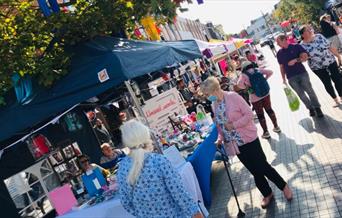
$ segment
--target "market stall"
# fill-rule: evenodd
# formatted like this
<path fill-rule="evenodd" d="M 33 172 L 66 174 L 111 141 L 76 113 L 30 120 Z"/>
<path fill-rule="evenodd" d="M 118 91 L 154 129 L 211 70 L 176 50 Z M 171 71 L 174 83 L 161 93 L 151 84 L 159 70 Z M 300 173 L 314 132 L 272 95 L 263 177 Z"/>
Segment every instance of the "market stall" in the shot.
<path fill-rule="evenodd" d="M 72 63 L 71 72 L 61 79 L 52 87 L 48 89 L 39 88 L 34 97 L 29 104 L 22 105 L 12 101 L 8 98 L 8 106 L 0 108 L 0 121 L 10 124 L 0 127 L 0 141 L 8 140 L 15 135 L 26 135 L 22 132 L 30 133 L 30 128 L 47 119 L 52 115 L 60 113 L 79 103 L 95 96 L 130 79 L 152 72 L 156 71 L 173 64 L 202 57 L 194 40 L 167 42 L 159 42 L 133 41 L 108 37 L 99 37 L 92 41 L 77 47 L 73 51 L 75 59 Z M 2 148 L 6 147 L 6 143 L 2 143 Z M 10 121 L 16 120 L 15 125 Z"/>
<path fill-rule="evenodd" d="M 82 106 L 78 103 L 85 101 L 92 102 L 91 98 L 109 90 L 120 84 L 125 84 L 128 91 L 132 94 L 131 82 L 124 82 L 131 79 L 163 68 L 174 64 L 202 57 L 195 42 L 190 40 L 178 42 L 154 42 L 134 41 L 104 37 L 99 37 L 94 40 L 74 49 L 74 59 L 72 63 L 71 72 L 60 80 L 50 89 L 37 87 L 31 101 L 24 105 L 10 101 L 14 97 L 8 96 L 8 104 L 0 109 L 1 113 L 0 118 L 2 122 L 8 124 L 1 127 L 0 136 L 1 143 L 0 164 L 4 170 L 1 175 L 1 203 L 9 206 L 8 217 L 16 216 L 19 210 L 24 217 L 29 213 L 35 213 L 37 217 L 43 217 L 53 209 L 49 195 L 53 189 L 62 185 L 61 181 L 56 174 L 56 169 L 63 169 L 68 167 L 80 153 L 87 153 L 96 163 L 101 151 L 94 141 L 95 137 L 92 129 L 84 123 L 77 121 L 81 118 L 87 119 L 84 113 L 73 113 Z M 14 176 L 32 187 L 20 192 L 9 191 L 6 182 Z M 56 133 L 54 140 L 46 133 L 42 139 L 37 140 L 36 144 L 44 141 L 42 146 L 35 144 L 35 150 L 30 150 L 26 141 L 33 135 L 40 134 L 48 129 Z M 24 203 L 23 207 L 18 208 L 15 199 L 20 197 Z M 84 135 L 79 138 L 73 138 L 73 135 L 79 133 Z M 38 178 L 31 182 L 26 179 L 34 176 Z M 51 181 L 53 185 L 47 185 L 47 177 Z M 32 190 L 37 190 L 37 195 L 33 197 Z M 20 157 L 23 161 L 19 163 L 14 161 Z M 45 136 L 51 143 L 44 142 Z M 76 187 L 75 191 L 82 190 Z M 80 172 L 76 168 L 74 172 Z"/>
<path fill-rule="evenodd" d="M 230 57 L 230 54 L 234 53 L 238 49 L 234 43 L 233 41 L 222 41 L 218 40 L 210 42 L 205 42 L 197 40 L 196 41 L 201 51 L 206 57 L 210 59 L 216 68 L 218 72 L 220 72 L 224 75 L 226 74 L 226 70 L 228 66 Z"/>

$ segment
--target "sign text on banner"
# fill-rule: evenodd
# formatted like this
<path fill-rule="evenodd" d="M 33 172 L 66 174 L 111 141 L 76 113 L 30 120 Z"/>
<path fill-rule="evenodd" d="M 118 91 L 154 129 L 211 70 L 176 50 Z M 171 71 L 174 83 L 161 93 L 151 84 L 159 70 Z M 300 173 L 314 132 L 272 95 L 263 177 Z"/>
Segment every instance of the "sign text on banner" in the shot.
<path fill-rule="evenodd" d="M 180 97 L 178 90 L 175 87 L 145 102 L 145 106 L 143 107 L 143 111 L 148 121 L 151 128 L 156 131 L 160 133 L 166 130 L 168 131 L 172 130 L 172 126 L 169 121 L 169 116 L 173 116 L 175 112 L 180 115 L 184 115 L 188 113 L 187 112 L 185 107 Z"/>

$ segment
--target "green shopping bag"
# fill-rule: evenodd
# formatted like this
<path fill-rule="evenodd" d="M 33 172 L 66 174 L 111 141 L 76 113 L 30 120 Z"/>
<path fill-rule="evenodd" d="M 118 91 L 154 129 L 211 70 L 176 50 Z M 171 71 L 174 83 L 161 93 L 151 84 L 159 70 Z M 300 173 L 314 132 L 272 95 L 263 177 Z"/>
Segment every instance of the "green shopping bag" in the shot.
<path fill-rule="evenodd" d="M 285 88 L 284 86 L 284 91 L 288 101 L 289 106 L 292 112 L 293 111 L 297 111 L 299 109 L 300 103 L 299 99 L 292 89 L 288 86 L 286 86 Z"/>

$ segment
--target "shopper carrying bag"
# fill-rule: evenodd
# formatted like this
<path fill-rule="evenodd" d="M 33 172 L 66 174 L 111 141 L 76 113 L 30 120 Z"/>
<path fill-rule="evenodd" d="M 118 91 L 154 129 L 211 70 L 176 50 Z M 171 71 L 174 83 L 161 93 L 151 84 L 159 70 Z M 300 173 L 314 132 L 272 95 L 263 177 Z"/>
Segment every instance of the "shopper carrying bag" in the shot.
<path fill-rule="evenodd" d="M 266 178 L 273 182 L 283 193 L 285 198 L 289 201 L 293 198 L 292 192 L 288 185 L 275 169 L 268 163 L 259 140 L 256 127 L 253 121 L 253 112 L 246 102 L 237 93 L 231 92 L 226 92 L 221 89 L 219 81 L 214 77 L 210 77 L 201 84 L 201 90 L 203 93 L 212 103 L 213 110 L 215 115 L 214 118 L 218 131 L 218 139 L 216 143 L 218 145 L 223 145 L 226 152 L 229 156 L 237 156 L 243 165 L 250 171 L 254 178 L 257 187 L 262 194 L 263 198 L 261 205 L 262 208 L 267 208 L 274 196 L 271 188 Z"/>

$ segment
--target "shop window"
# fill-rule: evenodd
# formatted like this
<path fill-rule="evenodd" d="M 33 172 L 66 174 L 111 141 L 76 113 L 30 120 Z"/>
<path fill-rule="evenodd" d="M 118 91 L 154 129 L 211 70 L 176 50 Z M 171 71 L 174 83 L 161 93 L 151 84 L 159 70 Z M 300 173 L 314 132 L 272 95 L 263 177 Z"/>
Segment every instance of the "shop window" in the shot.
<path fill-rule="evenodd" d="M 54 209 L 53 208 L 48 197 L 48 192 L 60 186 L 60 182 L 47 159 L 45 159 L 19 173 L 8 178 L 4 181 L 15 205 L 18 210 L 18 214 L 22 217 L 34 217 L 38 218 L 43 217 L 49 212 Z"/>

